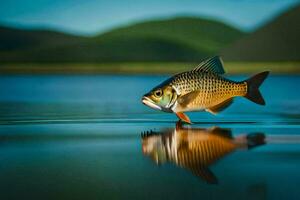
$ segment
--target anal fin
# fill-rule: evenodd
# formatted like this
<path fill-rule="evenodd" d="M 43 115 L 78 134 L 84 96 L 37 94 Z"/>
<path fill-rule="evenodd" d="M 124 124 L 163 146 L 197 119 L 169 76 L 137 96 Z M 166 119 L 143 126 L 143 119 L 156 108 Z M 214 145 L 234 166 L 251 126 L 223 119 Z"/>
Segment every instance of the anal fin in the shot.
<path fill-rule="evenodd" d="M 177 112 L 176 114 L 178 118 L 187 123 L 191 124 L 191 121 L 187 115 L 182 112 Z"/>
<path fill-rule="evenodd" d="M 208 183 L 211 184 L 216 184 L 218 183 L 218 179 L 216 177 L 208 168 L 204 166 L 199 166 L 201 167 L 190 168 L 190 169 L 194 175 L 195 175 L 203 179 Z"/>
<path fill-rule="evenodd" d="M 211 113 L 215 115 L 222 111 L 232 104 L 233 102 L 233 98 L 230 98 L 226 100 L 221 103 L 214 106 L 206 109 L 206 111 Z"/>

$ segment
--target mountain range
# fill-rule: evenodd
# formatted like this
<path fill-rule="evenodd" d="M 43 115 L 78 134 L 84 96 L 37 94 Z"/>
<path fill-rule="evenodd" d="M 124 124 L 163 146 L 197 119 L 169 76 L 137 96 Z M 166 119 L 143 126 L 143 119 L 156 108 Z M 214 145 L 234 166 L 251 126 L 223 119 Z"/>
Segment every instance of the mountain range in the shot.
<path fill-rule="evenodd" d="M 300 5 L 286 12 L 253 33 L 246 33 L 231 26 L 218 21 L 192 17 L 182 17 L 160 20 L 154 20 L 135 24 L 119 28 L 91 37 L 77 36 L 55 31 L 43 30 L 25 30 L 8 27 L 0 27 L 0 62 L 105 62 L 158 61 L 189 61 L 196 62 L 213 55 L 219 54 L 223 55 L 226 60 L 249 61 L 273 61 L 300 60 L 300 47 L 299 42 L 300 28 L 299 24 L 300 16 Z"/>
<path fill-rule="evenodd" d="M 256 31 L 246 36 L 235 42 L 227 48 L 223 49 L 221 52 L 225 59 L 235 61 L 299 61 L 300 59 L 300 6 L 297 6 L 279 16 Z"/>

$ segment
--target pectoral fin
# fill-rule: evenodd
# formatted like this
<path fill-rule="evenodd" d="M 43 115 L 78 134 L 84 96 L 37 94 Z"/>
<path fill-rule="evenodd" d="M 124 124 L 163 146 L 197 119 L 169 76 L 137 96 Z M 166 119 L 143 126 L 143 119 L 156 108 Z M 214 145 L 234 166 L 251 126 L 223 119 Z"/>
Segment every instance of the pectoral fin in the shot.
<path fill-rule="evenodd" d="M 191 102 L 199 95 L 199 91 L 195 91 L 191 92 L 180 97 L 179 97 L 177 102 L 183 107 L 185 107 Z"/>
<path fill-rule="evenodd" d="M 179 119 L 187 123 L 192 124 L 188 116 L 182 112 L 177 112 L 176 114 Z"/>
<path fill-rule="evenodd" d="M 230 98 L 226 100 L 219 104 L 212 107 L 206 109 L 206 111 L 211 113 L 215 115 L 222 111 L 232 104 L 233 102 L 233 98 Z"/>

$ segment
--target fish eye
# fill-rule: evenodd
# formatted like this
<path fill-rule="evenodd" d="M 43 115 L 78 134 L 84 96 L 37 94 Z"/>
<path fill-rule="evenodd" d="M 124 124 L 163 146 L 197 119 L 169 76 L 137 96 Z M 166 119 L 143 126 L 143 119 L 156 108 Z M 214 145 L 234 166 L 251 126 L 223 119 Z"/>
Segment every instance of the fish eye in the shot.
<path fill-rule="evenodd" d="M 154 94 L 156 97 L 161 97 L 163 93 L 161 89 L 159 89 L 155 91 Z"/>

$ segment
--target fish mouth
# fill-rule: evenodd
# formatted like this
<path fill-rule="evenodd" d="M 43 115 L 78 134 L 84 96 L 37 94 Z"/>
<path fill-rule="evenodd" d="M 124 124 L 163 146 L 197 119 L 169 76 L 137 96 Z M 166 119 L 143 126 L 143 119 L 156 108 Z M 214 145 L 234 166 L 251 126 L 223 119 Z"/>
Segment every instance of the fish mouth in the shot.
<path fill-rule="evenodd" d="M 145 96 L 142 97 L 142 102 L 143 104 L 148 106 L 154 109 L 158 110 L 162 110 L 162 108 L 157 105 L 149 98 Z"/>

